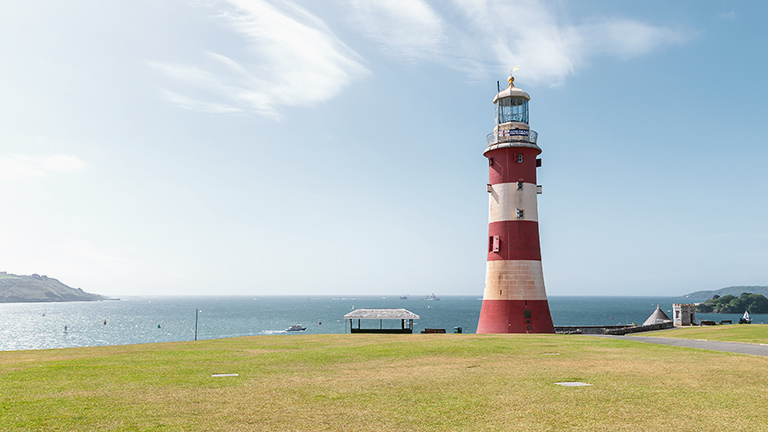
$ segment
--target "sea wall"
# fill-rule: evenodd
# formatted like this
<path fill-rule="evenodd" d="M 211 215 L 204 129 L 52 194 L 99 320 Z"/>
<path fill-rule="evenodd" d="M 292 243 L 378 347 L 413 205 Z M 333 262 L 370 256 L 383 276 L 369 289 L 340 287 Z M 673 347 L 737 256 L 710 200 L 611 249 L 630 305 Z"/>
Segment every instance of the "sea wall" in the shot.
<path fill-rule="evenodd" d="M 606 334 L 606 331 L 611 330 L 618 330 L 630 327 L 626 325 L 615 325 L 613 326 L 555 326 L 555 333 L 562 334 Z"/>
<path fill-rule="evenodd" d="M 641 332 L 673 328 L 674 326 L 673 321 L 668 321 L 668 322 L 656 324 L 628 327 L 621 329 L 606 329 L 604 334 L 609 335 L 624 335 L 624 334 Z"/>
<path fill-rule="evenodd" d="M 624 334 L 673 328 L 674 326 L 670 320 L 669 322 L 658 324 L 634 326 L 625 325 L 607 326 L 555 326 L 555 333 L 562 334 L 587 334 L 624 335 Z"/>

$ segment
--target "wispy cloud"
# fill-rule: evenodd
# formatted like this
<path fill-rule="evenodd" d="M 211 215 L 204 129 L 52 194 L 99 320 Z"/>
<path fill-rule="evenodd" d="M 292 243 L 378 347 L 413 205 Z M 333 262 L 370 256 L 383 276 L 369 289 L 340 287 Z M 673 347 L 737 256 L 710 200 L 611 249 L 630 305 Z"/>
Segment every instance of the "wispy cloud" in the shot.
<path fill-rule="evenodd" d="M 56 173 L 70 173 L 80 171 L 86 167 L 86 163 L 77 157 L 66 155 L 57 155 L 42 157 L 38 157 L 15 154 L 0 158 L 0 180 L 13 180 L 25 178 L 43 178 Z"/>
<path fill-rule="evenodd" d="M 357 28 L 375 41 L 385 50 L 402 57 L 413 59 L 435 56 L 445 49 L 445 23 L 441 17 L 429 4 L 422 0 L 390 0 L 378 2 L 374 2 L 363 0 L 349 0 L 348 5 L 351 11 L 350 21 Z"/>
<path fill-rule="evenodd" d="M 618 18 L 609 20 L 593 20 L 578 26 L 566 28 L 566 34 L 570 43 L 569 53 L 580 61 L 591 56 L 602 54 L 609 55 L 624 59 L 645 55 L 665 45 L 672 45 L 684 43 L 690 37 L 685 33 L 679 30 L 654 26 L 634 20 Z"/>
<path fill-rule="evenodd" d="M 498 73 L 499 69 L 507 70 L 516 65 L 522 65 L 518 75 L 529 81 L 555 85 L 562 84 L 566 77 L 593 58 L 600 55 L 626 59 L 647 54 L 664 46 L 683 43 L 691 37 L 686 31 L 658 26 L 627 18 L 589 18 L 580 23 L 563 22 L 558 11 L 550 9 L 553 4 L 535 0 L 508 1 L 504 0 L 454 0 L 452 6 L 441 3 L 438 11 L 423 0 L 396 2 L 383 2 L 374 6 L 359 0 L 347 0 L 353 20 L 360 23 L 357 27 L 365 36 L 374 40 L 384 47 L 385 52 L 411 60 L 417 58 L 436 61 L 456 69 L 464 71 L 473 78 L 479 78 L 488 73 Z"/>
<path fill-rule="evenodd" d="M 168 100 L 185 108 L 216 113 L 251 112 L 279 119 L 279 107 L 322 102 L 335 96 L 352 81 L 368 73 L 359 56 L 337 38 L 324 22 L 306 10 L 289 2 L 269 2 L 262 0 L 228 0 L 214 3 L 218 16 L 227 28 L 235 32 L 241 42 L 237 55 L 225 55 L 219 52 L 201 51 L 200 56 L 191 63 L 175 63 L 150 60 L 149 65 L 171 79 L 171 89 L 165 88 L 162 92 Z"/>
<path fill-rule="evenodd" d="M 359 0 L 339 0 L 349 12 L 348 22 L 386 53 L 406 61 L 428 61 L 465 72 L 470 79 L 484 79 L 519 64 L 522 68 L 516 75 L 532 83 L 560 85 L 574 72 L 602 55 L 624 60 L 648 54 L 663 47 L 684 43 L 692 36 L 688 32 L 623 17 L 588 17 L 576 22 L 568 21 L 557 4 L 534 0 L 454 0 L 450 3 L 421 0 L 390 0 L 379 2 Z M 361 57 L 339 39 L 326 23 L 307 10 L 287 0 L 211 0 L 209 4 L 226 30 L 237 36 L 238 45 L 199 51 L 197 57 L 183 61 L 148 61 L 149 65 L 168 79 L 161 92 L 168 101 L 186 109 L 215 113 L 254 113 L 279 119 L 281 107 L 324 102 L 339 94 L 349 83 L 369 73 Z"/>

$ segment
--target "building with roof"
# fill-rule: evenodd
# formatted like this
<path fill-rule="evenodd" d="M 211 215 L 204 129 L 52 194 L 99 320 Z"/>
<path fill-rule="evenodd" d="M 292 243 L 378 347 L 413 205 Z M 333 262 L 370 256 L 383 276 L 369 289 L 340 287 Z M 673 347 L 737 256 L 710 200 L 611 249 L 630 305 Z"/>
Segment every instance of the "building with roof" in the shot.
<path fill-rule="evenodd" d="M 695 304 L 673 304 L 674 326 L 681 326 L 696 325 L 695 320 Z"/>
<path fill-rule="evenodd" d="M 408 334 L 413 333 L 413 321 L 420 318 L 418 315 L 403 308 L 397 309 L 357 309 L 345 315 L 343 319 L 350 320 L 350 333 L 385 333 Z M 369 321 L 370 320 L 374 321 L 374 327 L 363 328 L 361 324 L 363 320 Z M 393 327 L 392 322 L 400 321 L 400 328 Z M 375 320 L 379 321 L 378 329 L 375 326 Z M 385 321 L 387 321 L 387 325 L 385 328 Z M 355 319 L 357 325 L 355 328 Z"/>
<path fill-rule="evenodd" d="M 645 321 L 642 325 L 643 326 L 651 325 L 660 324 L 671 322 L 671 319 L 661 310 L 658 304 L 656 309 Z"/>

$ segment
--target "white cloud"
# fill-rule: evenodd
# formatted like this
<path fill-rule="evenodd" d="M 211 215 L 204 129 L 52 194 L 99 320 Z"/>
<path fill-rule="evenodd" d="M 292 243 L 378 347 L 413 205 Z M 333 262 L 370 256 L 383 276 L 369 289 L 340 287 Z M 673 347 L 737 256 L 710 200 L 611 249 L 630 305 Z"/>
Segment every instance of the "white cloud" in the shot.
<path fill-rule="evenodd" d="M 444 22 L 437 12 L 423 0 L 390 0 L 378 2 L 374 2 L 363 0 L 349 0 L 348 5 L 352 11 L 351 20 L 358 29 L 374 40 L 387 51 L 399 56 L 412 59 L 432 56 L 445 49 Z"/>
<path fill-rule="evenodd" d="M 24 178 L 42 178 L 46 177 L 50 174 L 62 172 L 69 173 L 80 171 L 85 168 L 86 163 L 77 157 L 66 155 L 58 155 L 43 157 L 36 157 L 16 154 L 0 158 L 0 180 L 14 180 Z"/>
<path fill-rule="evenodd" d="M 651 25 L 628 19 L 616 19 L 609 21 L 594 21 L 568 29 L 573 41 L 581 42 L 576 46 L 572 46 L 572 55 L 582 57 L 603 53 L 625 59 L 647 54 L 655 49 L 667 44 L 677 44 L 685 42 L 687 37 L 681 32 L 670 29 L 651 26 Z"/>
<path fill-rule="evenodd" d="M 273 118 L 279 118 L 279 107 L 322 102 L 335 96 L 351 81 L 368 73 L 358 56 L 338 39 L 322 21 L 305 10 L 289 2 L 278 2 L 271 4 L 262 0 L 229 0 L 214 3 L 219 9 L 218 16 L 227 27 L 238 35 L 242 44 L 237 56 L 202 50 L 194 65 L 154 61 L 147 63 L 172 80 L 177 90 L 165 89 L 163 93 L 168 100 L 185 108 L 216 113 L 253 112 Z"/>
<path fill-rule="evenodd" d="M 222 114 L 243 112 L 244 109 L 221 103 L 212 103 L 200 101 L 195 99 L 166 90 L 162 90 L 162 93 L 167 100 L 183 108 L 198 111 L 213 113 L 220 113 Z M 270 110 L 266 110 L 271 114 L 274 113 Z"/>
<path fill-rule="evenodd" d="M 680 30 L 660 27 L 627 18 L 589 18 L 578 24 L 561 21 L 559 13 L 549 7 L 553 4 L 535 0 L 453 0 L 454 10 L 442 3 L 433 3 L 441 6 L 442 16 L 424 0 L 379 2 L 374 4 L 360 0 L 346 0 L 352 11 L 351 16 L 362 33 L 384 47 L 384 51 L 411 60 L 417 58 L 431 60 L 465 72 L 472 78 L 479 79 L 490 73 L 497 74 L 500 69 L 506 71 L 519 64 L 522 68 L 515 74 L 529 82 L 538 82 L 554 85 L 562 84 L 567 76 L 595 56 L 604 55 L 625 59 L 647 54 L 661 47 L 685 42 L 689 36 Z"/>
<path fill-rule="evenodd" d="M 583 65 L 592 57 L 599 55 L 609 55 L 624 59 L 646 54 L 665 45 L 684 43 L 688 37 L 684 32 L 623 18 L 591 18 L 578 25 L 560 22 L 556 13 L 548 8 L 544 2 L 531 0 L 512 3 L 498 0 L 453 0 L 469 21 L 471 30 L 476 34 L 476 51 L 482 55 L 488 53 L 483 48 L 484 43 L 488 45 L 498 64 L 509 68 L 515 65 L 522 65 L 519 75 L 529 81 L 538 81 L 555 85 L 562 84 L 567 76 L 574 72 L 576 68 Z M 506 17 L 502 25 L 495 25 L 501 17 Z"/>

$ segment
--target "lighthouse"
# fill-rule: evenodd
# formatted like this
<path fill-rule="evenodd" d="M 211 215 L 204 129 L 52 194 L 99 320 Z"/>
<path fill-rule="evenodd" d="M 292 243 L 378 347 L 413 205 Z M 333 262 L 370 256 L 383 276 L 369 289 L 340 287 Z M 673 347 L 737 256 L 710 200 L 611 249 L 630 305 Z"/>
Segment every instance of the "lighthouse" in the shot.
<path fill-rule="evenodd" d="M 477 333 L 553 333 L 554 329 L 545 289 L 541 259 L 537 205 L 537 196 L 542 190 L 537 184 L 537 168 L 541 166 L 540 149 L 537 144 L 537 133 L 529 128 L 529 94 L 514 86 L 514 78 L 509 76 L 509 86 L 498 92 L 493 101 L 495 105 L 495 124 L 493 132 L 487 136 L 487 146 L 483 155 L 488 159 L 489 177 L 487 188 L 489 196 L 489 225 L 485 287 Z"/>

